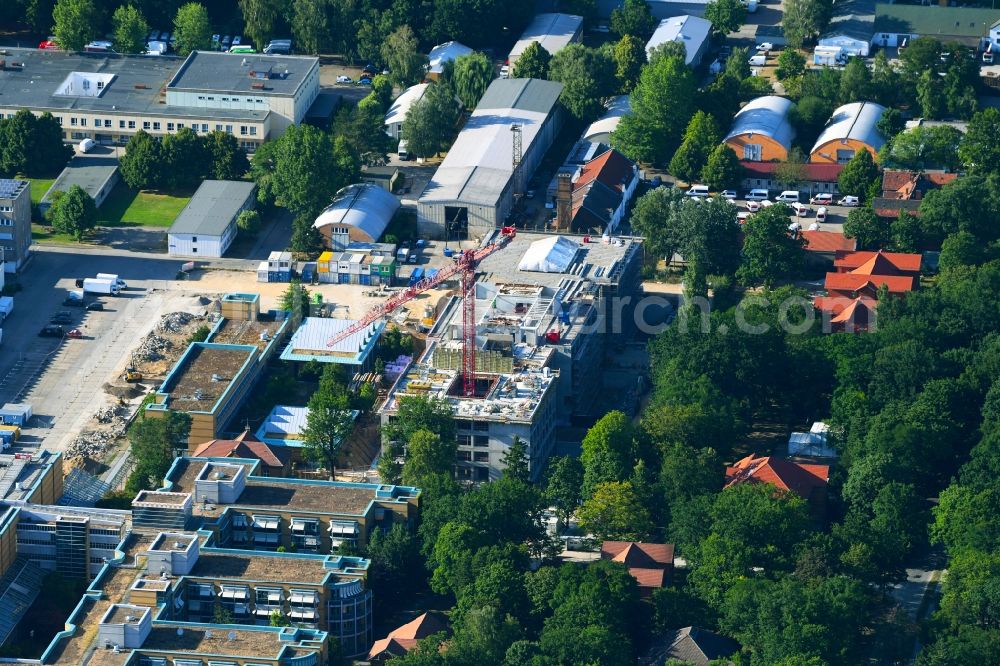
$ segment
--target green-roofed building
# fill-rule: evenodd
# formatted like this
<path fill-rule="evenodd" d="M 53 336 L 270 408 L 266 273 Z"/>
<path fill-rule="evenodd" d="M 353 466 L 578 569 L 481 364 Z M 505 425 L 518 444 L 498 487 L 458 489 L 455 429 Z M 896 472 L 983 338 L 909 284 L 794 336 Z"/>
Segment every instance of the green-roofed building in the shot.
<path fill-rule="evenodd" d="M 994 32 L 993 28 L 1000 20 L 1000 9 L 890 4 L 877 4 L 872 45 L 887 47 L 898 47 L 904 38 L 930 37 L 943 42 L 957 42 L 969 47 L 984 48 Z"/>

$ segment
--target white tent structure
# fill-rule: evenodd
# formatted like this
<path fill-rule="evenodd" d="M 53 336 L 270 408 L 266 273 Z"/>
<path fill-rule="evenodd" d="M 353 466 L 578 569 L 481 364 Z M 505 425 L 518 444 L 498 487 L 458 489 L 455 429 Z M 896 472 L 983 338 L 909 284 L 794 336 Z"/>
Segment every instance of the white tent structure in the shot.
<path fill-rule="evenodd" d="M 550 273 L 564 273 L 573 261 L 580 247 L 578 243 L 564 236 L 552 236 L 547 238 L 533 242 L 523 256 L 518 266 L 518 270 Z"/>

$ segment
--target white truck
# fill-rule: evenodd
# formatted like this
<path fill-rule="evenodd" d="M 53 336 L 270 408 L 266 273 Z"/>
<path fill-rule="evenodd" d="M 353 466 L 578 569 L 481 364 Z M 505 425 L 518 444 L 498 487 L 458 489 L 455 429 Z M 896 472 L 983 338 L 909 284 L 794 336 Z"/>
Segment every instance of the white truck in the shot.
<path fill-rule="evenodd" d="M 116 295 L 120 292 L 120 288 L 118 284 L 110 279 L 92 278 L 87 278 L 83 280 L 83 292 L 110 295 Z"/>
<path fill-rule="evenodd" d="M 2 321 L 13 311 L 14 305 L 14 299 L 10 296 L 2 296 L 0 299 L 0 321 Z"/>
<path fill-rule="evenodd" d="M 817 66 L 822 66 L 835 67 L 847 63 L 847 57 L 842 47 L 836 46 L 817 46 L 814 51 L 813 56 L 813 64 Z"/>
<path fill-rule="evenodd" d="M 114 283 L 121 289 L 127 289 L 128 287 L 127 283 L 123 280 L 116 274 L 99 273 L 94 276 L 98 279 L 110 280 Z"/>

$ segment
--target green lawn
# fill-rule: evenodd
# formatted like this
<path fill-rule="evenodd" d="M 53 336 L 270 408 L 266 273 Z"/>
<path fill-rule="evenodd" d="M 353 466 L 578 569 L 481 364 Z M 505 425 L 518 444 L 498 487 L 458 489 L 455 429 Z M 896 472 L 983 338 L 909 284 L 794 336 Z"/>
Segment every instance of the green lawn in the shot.
<path fill-rule="evenodd" d="M 191 197 L 192 192 L 171 192 L 137 191 L 128 187 L 123 183 L 119 183 L 98 210 L 98 225 L 114 227 L 142 226 L 147 227 L 169 227 Z"/>
<path fill-rule="evenodd" d="M 31 201 L 33 205 L 37 205 L 45 194 L 46 194 L 57 178 L 29 178 L 21 176 L 17 177 L 29 181 L 31 184 Z"/>
<path fill-rule="evenodd" d="M 32 226 L 32 237 L 35 242 L 39 242 L 78 245 L 79 243 L 69 234 L 57 233 L 51 227 L 33 223 Z"/>

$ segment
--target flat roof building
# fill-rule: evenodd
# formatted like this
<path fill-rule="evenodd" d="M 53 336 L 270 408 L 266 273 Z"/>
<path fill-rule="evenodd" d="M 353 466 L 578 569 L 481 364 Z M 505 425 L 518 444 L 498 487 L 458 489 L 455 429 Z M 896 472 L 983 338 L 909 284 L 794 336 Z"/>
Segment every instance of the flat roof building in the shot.
<path fill-rule="evenodd" d="M 876 7 L 875 0 L 841 0 L 833 4 L 833 13 L 826 30 L 818 40 L 818 45 L 840 47 L 846 55 L 867 57 L 874 34 Z"/>
<path fill-rule="evenodd" d="M 559 129 L 561 118 L 558 100 L 563 87 L 560 83 L 534 79 L 499 79 L 492 82 L 418 201 L 418 232 L 425 236 L 459 238 L 485 235 L 502 224 L 513 207 L 515 192 L 522 193 Z M 513 145 L 512 126 L 520 131 L 521 159 L 516 168 L 513 164 Z"/>
<path fill-rule="evenodd" d="M 289 361 L 317 361 L 323 363 L 335 363 L 363 367 L 367 365 L 385 326 L 385 321 L 377 321 L 343 339 L 332 346 L 328 346 L 328 339 L 353 325 L 356 320 L 330 318 L 306 317 L 300 326 L 293 334 L 288 344 L 281 354 L 281 359 Z"/>
<path fill-rule="evenodd" d="M 32 49 L 7 49 L 6 66 L 0 73 L 0 112 L 13 113 L 24 107 L 39 115 L 48 110 L 61 123 L 67 142 L 93 138 L 97 143 L 123 145 L 140 129 L 159 137 L 187 126 L 200 134 L 216 130 L 234 134 L 245 149 L 252 150 L 263 141 L 280 136 L 289 125 L 302 121 L 319 93 L 319 59 L 311 57 L 234 54 L 194 51 L 185 58 L 118 55 L 107 53 L 77 53 Z"/>
<path fill-rule="evenodd" d="M 3 224 L 4 231 L 0 233 L 0 247 L 3 251 L 3 269 L 5 273 L 16 273 L 29 257 L 32 240 L 31 227 L 32 207 L 29 181 L 6 179 L 0 179 L 0 220 Z"/>
<path fill-rule="evenodd" d="M 1000 10 L 993 8 L 942 6 L 900 5 L 879 2 L 875 7 L 872 44 L 883 47 L 897 47 L 904 38 L 914 39 L 922 36 L 931 37 L 943 43 L 956 42 L 977 49 L 990 41 L 988 34 L 997 32 L 990 27 L 995 27 L 1000 17 Z"/>
<path fill-rule="evenodd" d="M 384 121 L 386 134 L 397 140 L 402 138 L 402 125 L 410 108 L 423 97 L 430 83 L 422 83 L 410 87 L 403 91 L 393 102 L 386 114 Z"/>
<path fill-rule="evenodd" d="M 510 52 L 507 63 L 512 70 L 523 52 L 528 48 L 532 42 L 538 42 L 551 56 L 572 43 L 580 41 L 582 37 L 583 17 L 573 15 L 557 13 L 543 13 L 535 16 L 526 28 Z"/>
<path fill-rule="evenodd" d="M 205 180 L 199 187 L 180 213 L 168 231 L 168 254 L 173 256 L 222 257 L 237 236 L 237 219 L 241 212 L 254 208 L 256 187 L 252 182 L 237 181 Z"/>
<path fill-rule="evenodd" d="M 685 48 L 685 63 L 693 68 L 699 65 L 708 46 L 712 25 L 710 21 L 696 16 L 682 15 L 665 19 L 661 21 L 646 45 L 646 54 L 651 54 L 657 47 L 670 42 L 681 43 Z"/>
<path fill-rule="evenodd" d="M 315 220 L 313 225 L 324 238 L 325 246 L 332 250 L 345 250 L 350 243 L 377 243 L 401 206 L 400 201 L 384 188 L 368 183 L 357 183 L 348 186 L 337 192 L 334 199 Z"/>
<path fill-rule="evenodd" d="M 843 164 L 850 161 L 858 150 L 867 150 L 875 159 L 886 140 L 877 128 L 877 124 L 885 110 L 884 106 L 871 102 L 857 102 L 841 106 L 834 111 L 810 152 L 810 162 L 821 163 Z"/>
<path fill-rule="evenodd" d="M 259 440 L 276 447 L 283 446 L 301 446 L 303 442 L 302 432 L 306 425 L 308 414 L 308 407 L 300 406 L 276 405 L 267 416 L 257 431 L 256 435 Z"/>
<path fill-rule="evenodd" d="M 786 98 L 771 95 L 756 98 L 743 107 L 734 118 L 731 128 L 724 141 L 736 154 L 739 159 L 747 161 L 783 161 L 787 159 L 795 134 L 795 130 L 790 121 L 789 114 L 795 104 Z"/>
<path fill-rule="evenodd" d="M 118 160 L 113 157 L 101 157 L 78 155 L 73 157 L 40 201 L 38 206 L 40 213 L 44 214 L 51 205 L 56 192 L 66 193 L 74 186 L 80 186 L 94 201 L 99 208 L 120 180 Z"/>

